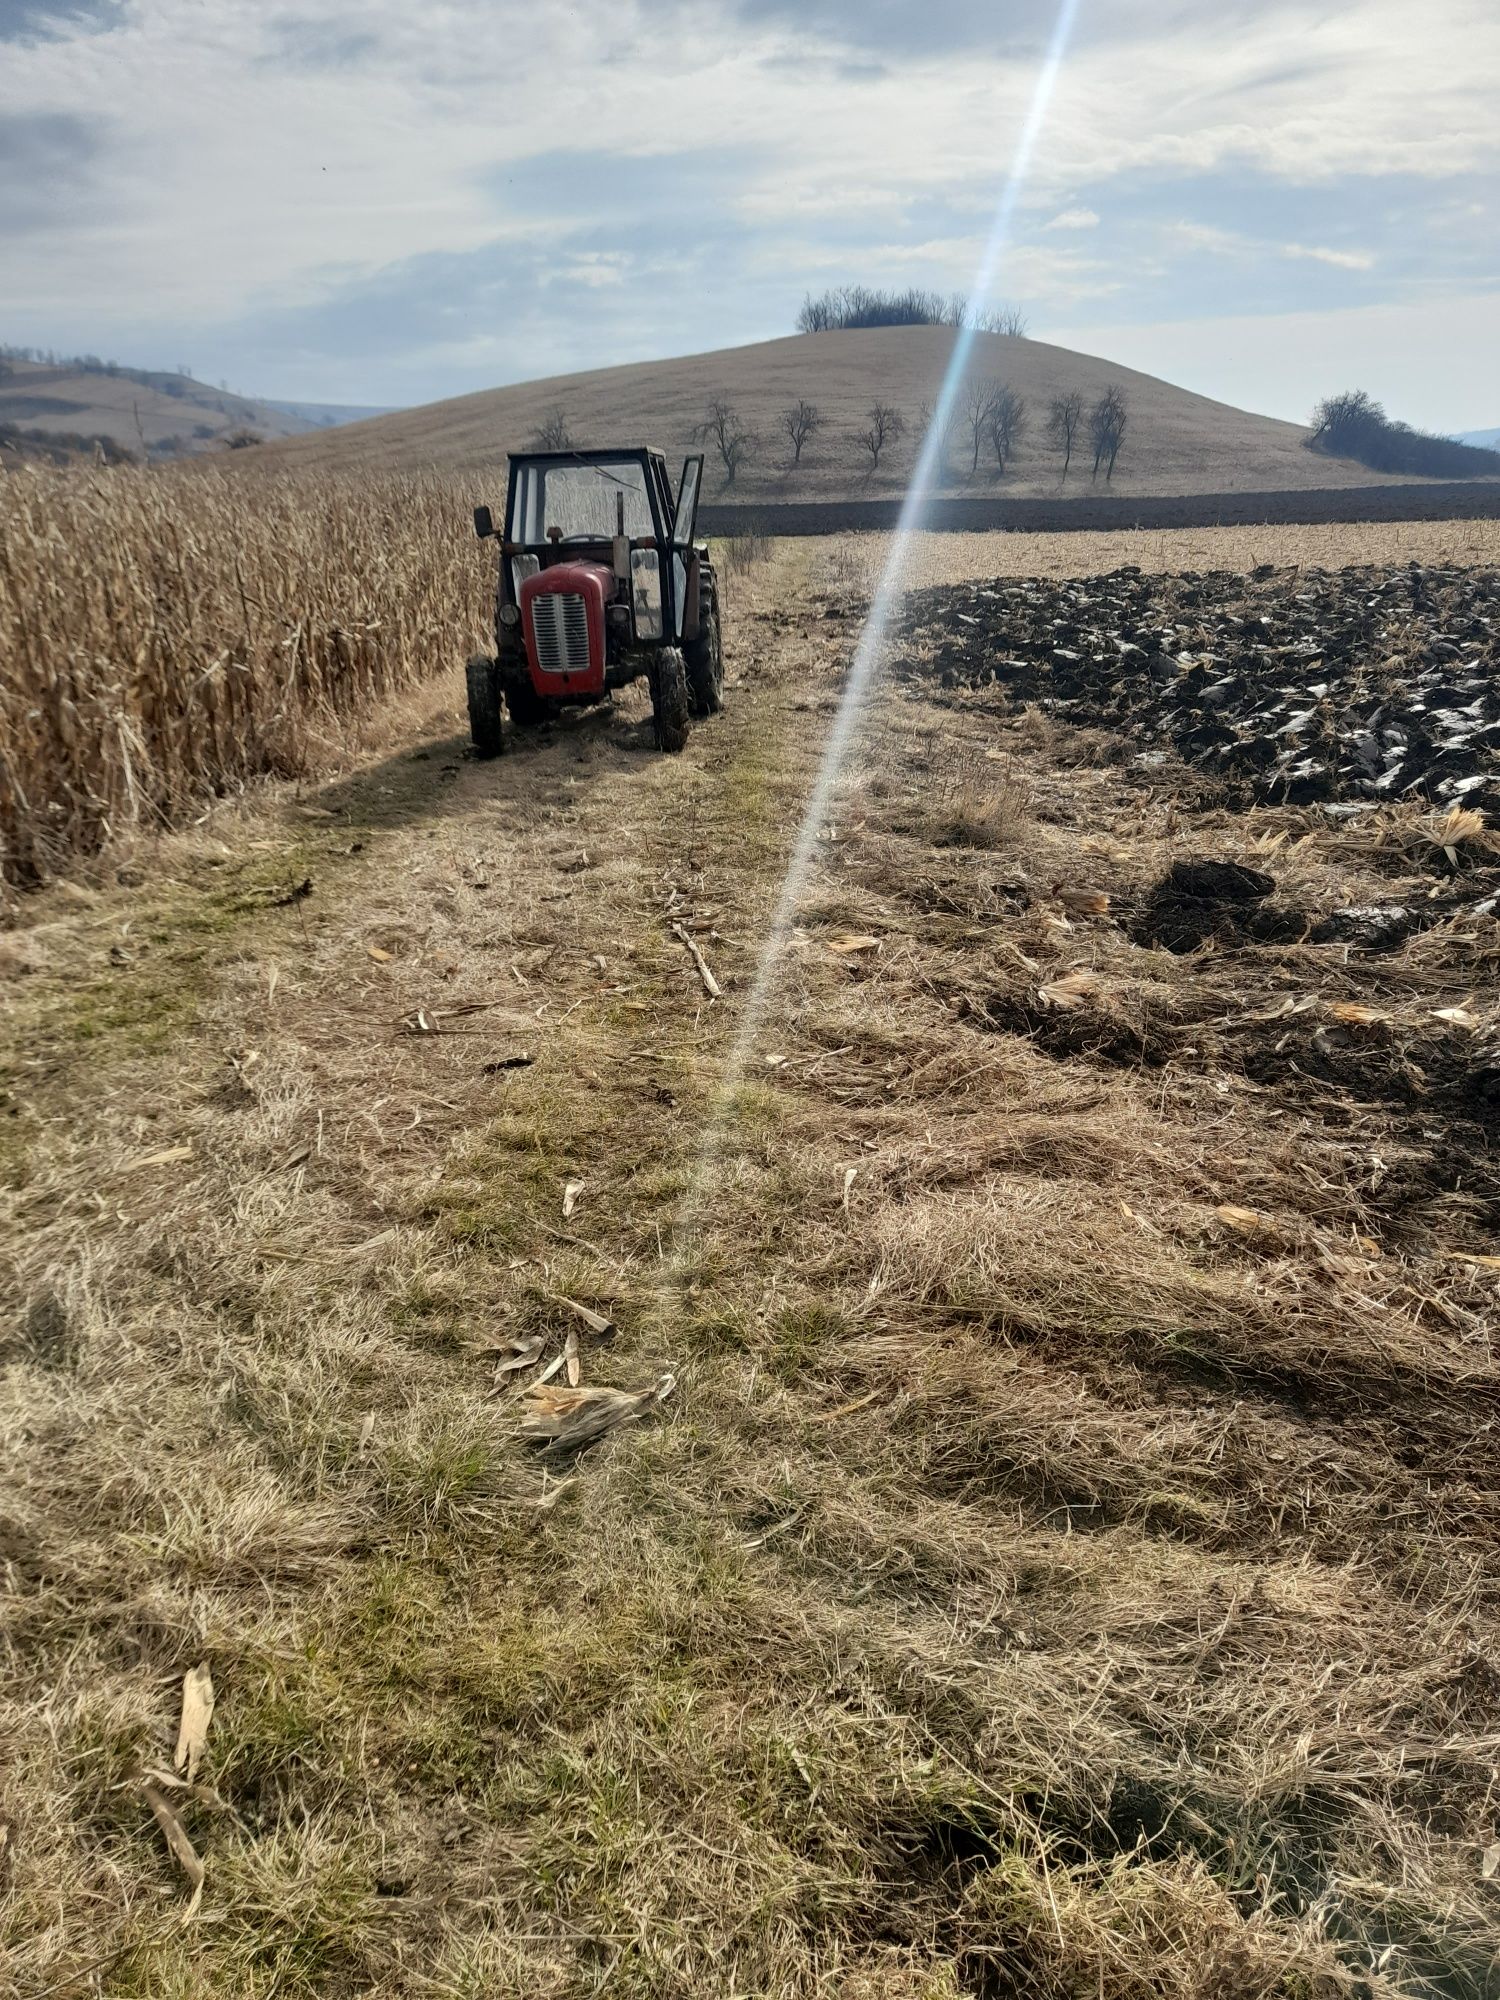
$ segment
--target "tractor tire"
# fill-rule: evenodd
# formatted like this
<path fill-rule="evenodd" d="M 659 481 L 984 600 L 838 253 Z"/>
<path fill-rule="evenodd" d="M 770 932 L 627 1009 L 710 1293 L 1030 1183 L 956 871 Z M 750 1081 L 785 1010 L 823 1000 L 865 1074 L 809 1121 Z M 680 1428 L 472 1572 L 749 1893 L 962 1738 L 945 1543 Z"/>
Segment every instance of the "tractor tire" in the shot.
<path fill-rule="evenodd" d="M 684 649 L 693 715 L 700 718 L 711 716 L 722 709 L 724 672 L 716 586 L 711 575 L 706 574 L 701 585 L 698 636 L 686 644 Z"/>
<path fill-rule="evenodd" d="M 682 652 L 677 647 L 662 647 L 655 654 L 648 673 L 657 748 L 668 753 L 681 752 L 688 737 L 690 712 L 687 670 Z"/>
<path fill-rule="evenodd" d="M 476 756 L 483 760 L 501 756 L 506 746 L 501 700 L 501 689 L 497 662 L 488 656 L 479 655 L 469 659 L 466 668 L 467 698 L 471 737 Z"/>
<path fill-rule="evenodd" d="M 538 727 L 554 713 L 554 704 L 535 690 L 523 661 L 517 670 L 508 677 L 505 686 L 505 698 L 511 721 L 517 729 Z"/>

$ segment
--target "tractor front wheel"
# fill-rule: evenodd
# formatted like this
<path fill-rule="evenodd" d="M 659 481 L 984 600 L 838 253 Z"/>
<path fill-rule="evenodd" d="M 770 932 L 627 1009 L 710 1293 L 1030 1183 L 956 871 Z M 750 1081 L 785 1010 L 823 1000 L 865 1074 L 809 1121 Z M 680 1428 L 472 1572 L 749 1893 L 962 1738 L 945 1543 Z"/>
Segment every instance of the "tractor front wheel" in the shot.
<path fill-rule="evenodd" d="M 705 577 L 700 593 L 698 634 L 684 648 L 692 701 L 692 711 L 695 716 L 706 717 L 719 712 L 722 706 L 724 672 L 716 588 L 711 577 Z"/>
<path fill-rule="evenodd" d="M 675 753 L 682 750 L 687 740 L 690 714 L 687 670 L 682 652 L 675 647 L 663 647 L 657 651 L 650 665 L 648 676 L 652 704 L 656 745 L 662 751 Z"/>
<path fill-rule="evenodd" d="M 505 747 L 501 699 L 501 687 L 497 662 L 488 656 L 470 657 L 466 667 L 467 698 L 471 735 L 476 757 L 489 760 L 502 754 Z"/>
<path fill-rule="evenodd" d="M 518 728 L 532 728 L 541 725 L 554 713 L 554 704 L 535 690 L 523 661 L 507 677 L 505 688 L 506 701 L 512 723 Z"/>

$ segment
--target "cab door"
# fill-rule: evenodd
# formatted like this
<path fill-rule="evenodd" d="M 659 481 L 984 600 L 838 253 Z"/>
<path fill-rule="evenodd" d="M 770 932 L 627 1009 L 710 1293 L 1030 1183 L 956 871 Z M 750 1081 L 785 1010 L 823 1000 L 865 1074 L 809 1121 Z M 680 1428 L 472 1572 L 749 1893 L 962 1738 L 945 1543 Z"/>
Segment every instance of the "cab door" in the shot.
<path fill-rule="evenodd" d="M 693 543 L 704 462 L 704 455 L 689 456 L 684 463 L 673 520 L 672 543 L 673 598 L 676 614 L 676 634 L 678 638 L 695 636 L 697 623 L 697 567 Z"/>

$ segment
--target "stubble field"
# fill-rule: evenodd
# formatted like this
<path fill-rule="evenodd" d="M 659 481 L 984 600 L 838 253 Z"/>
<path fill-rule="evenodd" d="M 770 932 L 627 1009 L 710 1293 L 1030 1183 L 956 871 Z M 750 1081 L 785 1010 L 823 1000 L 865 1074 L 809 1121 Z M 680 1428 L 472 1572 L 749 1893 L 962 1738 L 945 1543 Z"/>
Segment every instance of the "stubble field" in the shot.
<path fill-rule="evenodd" d="M 1012 650 L 963 593 L 916 598 L 827 817 L 765 1028 L 727 1105 L 719 1088 L 869 588 L 869 550 L 793 543 L 729 575 L 730 705 L 673 760 L 651 754 L 643 703 L 572 720 L 487 767 L 465 760 L 455 672 L 383 744 L 312 781 L 258 787 L 74 888 L 33 895 L 2 948 L 11 1327 L 3 1379 L 10 1768 L 1 1793 L 9 1959 L 26 1994 L 823 1995 L 829 2000 L 1489 1995 L 1499 1963 L 1494 1101 L 1483 1094 L 1496 1023 L 1495 839 L 1418 795 L 1342 818 L 1320 802 L 1244 796 L 1177 743 L 977 670 Z M 1183 571 L 1285 564 L 1291 544 L 1196 535 L 1190 544 L 926 545 L 919 583 L 1158 570 L 1175 608 Z M 581 1384 L 672 1391 L 578 1456 L 526 1439 L 522 1416 L 571 1334 Z M 173 1768 L 185 1675 L 206 1664 L 216 1700 L 191 1786 Z M 1407 565 L 1418 531 L 1399 528 L 1294 559 Z M 1396 939 L 1317 934 L 1352 910 L 1420 909 Z M 1423 561 L 1492 567 L 1494 527 L 1465 524 Z M 711 1000 L 684 937 L 724 989 Z"/>

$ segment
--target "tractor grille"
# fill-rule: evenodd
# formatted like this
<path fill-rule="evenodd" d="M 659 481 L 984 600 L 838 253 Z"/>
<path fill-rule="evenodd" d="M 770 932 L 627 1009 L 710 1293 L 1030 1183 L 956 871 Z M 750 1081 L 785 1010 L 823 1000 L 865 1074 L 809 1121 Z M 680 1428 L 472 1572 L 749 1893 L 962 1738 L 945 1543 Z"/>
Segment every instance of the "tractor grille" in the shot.
<path fill-rule="evenodd" d="M 530 604 L 538 668 L 545 672 L 577 673 L 587 671 L 589 664 L 589 641 L 587 611 L 584 596 L 574 593 L 553 592 L 536 594 Z"/>

